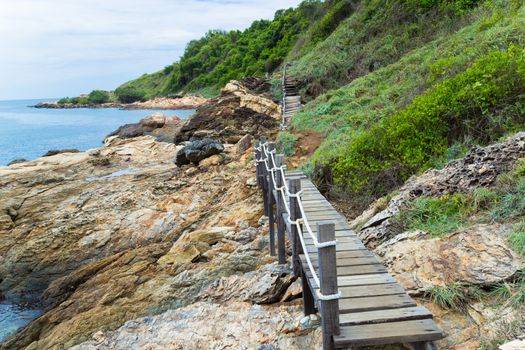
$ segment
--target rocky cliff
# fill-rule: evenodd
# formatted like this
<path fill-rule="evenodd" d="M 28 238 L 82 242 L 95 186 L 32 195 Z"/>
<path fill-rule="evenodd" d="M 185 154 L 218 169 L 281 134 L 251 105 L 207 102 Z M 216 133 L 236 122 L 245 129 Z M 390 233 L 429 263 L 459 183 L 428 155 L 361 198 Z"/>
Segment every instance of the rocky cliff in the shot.
<path fill-rule="evenodd" d="M 274 343 L 292 349 L 317 348 L 320 331 L 302 330 L 299 324 L 301 308 L 297 301 L 297 288 L 288 291 L 293 281 L 289 271 L 276 265 L 273 258 L 268 256 L 267 227 L 263 219 L 261 197 L 257 194 L 254 176 L 250 132 L 271 136 L 276 118 L 250 108 L 258 105 L 273 106 L 270 100 L 253 96 L 241 107 L 242 96 L 226 93 L 221 97 L 234 102 L 231 110 L 219 103 L 207 106 L 227 123 L 240 107 L 245 117 L 270 121 L 264 129 L 245 123 L 230 134 L 242 136 L 225 139 L 224 152 L 193 164 L 179 167 L 174 164 L 175 154 L 185 146 L 157 141 L 158 133 L 177 133 L 179 122 L 159 116 L 150 117 L 134 126 L 123 127 L 115 136 L 107 138 L 103 147 L 84 152 L 64 153 L 0 168 L 0 297 L 10 302 L 38 303 L 45 310 L 41 316 L 0 345 L 1 349 L 64 349 L 83 343 L 79 348 L 175 347 L 183 343 L 191 347 L 216 348 L 229 344 L 235 348 L 252 348 Z M 153 321 L 157 334 L 150 333 L 137 343 L 122 335 L 132 329 L 133 336 L 152 328 Z M 136 127 L 147 131 L 147 136 L 125 134 Z M 197 328 L 195 343 L 186 343 L 188 334 Z M 250 328 L 251 337 L 245 337 L 246 326 Z M 208 320 L 216 320 L 216 325 L 212 327 Z M 217 339 L 226 332 L 231 335 Z"/>

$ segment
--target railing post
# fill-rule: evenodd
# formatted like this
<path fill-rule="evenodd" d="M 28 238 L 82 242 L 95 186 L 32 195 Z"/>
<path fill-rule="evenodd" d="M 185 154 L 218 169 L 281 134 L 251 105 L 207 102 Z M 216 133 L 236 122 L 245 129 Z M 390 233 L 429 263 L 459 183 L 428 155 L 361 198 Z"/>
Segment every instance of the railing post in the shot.
<path fill-rule="evenodd" d="M 264 215 L 268 217 L 268 205 L 267 194 L 268 188 L 267 175 L 266 167 L 264 163 L 260 163 L 261 167 L 261 173 L 260 171 L 262 189 L 263 195 L 264 211 Z M 260 155 L 261 156 L 261 160 L 266 160 L 266 154 L 264 151 L 264 147 Z M 260 142 L 261 145 L 265 145 L 267 140 L 263 137 L 261 137 Z"/>
<path fill-rule="evenodd" d="M 267 193 L 267 204 L 269 229 L 270 253 L 271 257 L 276 255 L 275 250 L 275 234 L 274 215 L 274 211 L 273 213 L 275 200 L 273 193 L 275 188 L 275 184 L 273 183 L 271 171 L 269 171 L 267 177 L 268 186 Z M 269 168 L 272 169 L 275 165 L 272 159 L 271 154 L 268 154 L 268 160 Z M 273 142 L 268 144 L 268 152 L 275 150 L 275 145 Z"/>
<path fill-rule="evenodd" d="M 290 231 L 292 250 L 292 264 L 294 276 L 299 277 L 301 272 L 301 262 L 299 258 L 299 254 L 303 251 L 301 245 L 298 235 L 298 231 L 296 225 L 291 225 L 291 233 Z M 297 198 L 295 197 L 289 197 L 290 221 L 294 222 L 295 221 L 301 218 L 301 214 Z M 290 194 L 297 194 L 301 189 L 301 182 L 299 178 L 290 178 L 288 181 L 288 185 Z"/>
<path fill-rule="evenodd" d="M 304 253 L 299 236 L 300 232 L 298 230 L 296 225 L 292 225 L 291 229 L 292 243 L 292 258 L 294 262 L 294 274 L 301 278 L 303 297 L 303 304 L 304 314 L 307 316 L 316 313 L 315 301 L 313 297 L 312 291 L 308 282 L 308 278 L 303 268 L 299 255 Z M 302 218 L 302 214 L 298 203 L 299 199 L 295 197 L 290 197 L 290 220 L 295 221 Z M 289 178 L 289 190 L 291 194 L 296 194 L 301 191 L 301 182 L 300 178 Z"/>
<path fill-rule="evenodd" d="M 277 199 L 277 207 L 276 211 L 277 217 L 276 219 L 277 223 L 277 243 L 278 261 L 280 265 L 286 264 L 286 255 L 285 232 L 285 227 L 283 217 L 284 212 L 285 214 L 284 200 L 281 191 L 276 191 Z M 281 172 L 280 170 L 277 170 L 276 177 L 276 187 L 282 187 L 284 183 Z M 284 163 L 284 155 L 280 154 L 276 156 L 275 160 L 276 164 L 276 167 L 281 167 Z"/>
<path fill-rule="evenodd" d="M 319 276 L 320 284 L 320 292 L 322 296 L 334 295 L 338 293 L 337 271 L 336 264 L 336 245 L 318 248 Z M 334 345 L 333 336 L 340 334 L 339 315 L 339 306 L 338 299 L 326 300 L 320 299 L 320 307 L 322 324 L 323 342 L 323 350 L 331 350 L 335 349 Z M 317 223 L 318 242 L 321 243 L 335 241 L 335 224 L 330 221 L 322 221 Z"/>
<path fill-rule="evenodd" d="M 262 188 L 262 184 L 261 167 L 262 162 L 261 164 L 259 161 L 261 158 L 261 153 L 258 149 L 260 143 L 258 140 L 255 144 L 254 150 L 254 154 L 256 163 L 256 179 L 257 185 L 261 188 Z"/>

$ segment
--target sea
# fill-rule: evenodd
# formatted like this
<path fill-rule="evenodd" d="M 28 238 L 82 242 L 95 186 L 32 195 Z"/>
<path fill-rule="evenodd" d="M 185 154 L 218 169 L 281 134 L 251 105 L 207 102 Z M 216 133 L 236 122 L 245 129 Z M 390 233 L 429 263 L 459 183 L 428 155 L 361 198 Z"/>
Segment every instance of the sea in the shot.
<path fill-rule="evenodd" d="M 134 123 L 155 112 L 161 112 L 170 116 L 175 115 L 186 120 L 195 110 L 122 110 L 114 108 L 108 109 L 39 109 L 31 107 L 40 102 L 49 101 L 54 99 L 43 99 L 41 100 L 24 100 L 0 101 L 0 166 L 4 166 L 14 159 L 36 159 L 52 149 L 74 149 L 85 150 L 100 147 L 105 137 L 123 124 Z M 19 329 L 41 314 L 40 308 L 29 305 L 19 305 L 0 300 L 0 343 Z"/>
<path fill-rule="evenodd" d="M 113 108 L 90 109 L 86 108 L 72 109 L 39 109 L 32 107 L 40 102 L 55 100 L 53 99 L 36 100 L 22 100 L 0 101 L 0 166 L 5 166 L 11 161 L 17 159 L 33 160 L 45 154 L 48 150 L 65 149 L 74 149 L 85 150 L 102 146 L 103 138 L 123 124 L 134 123 L 155 112 L 161 112 L 169 116 L 176 115 L 183 119 L 187 119 L 195 110 L 124 110 Z"/>

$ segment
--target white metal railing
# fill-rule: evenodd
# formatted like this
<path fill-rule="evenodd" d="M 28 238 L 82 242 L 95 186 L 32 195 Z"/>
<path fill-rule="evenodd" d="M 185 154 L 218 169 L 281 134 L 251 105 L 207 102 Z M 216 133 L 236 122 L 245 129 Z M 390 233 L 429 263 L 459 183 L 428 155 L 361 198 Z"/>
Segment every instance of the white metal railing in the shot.
<path fill-rule="evenodd" d="M 260 152 L 260 158 L 255 160 L 258 163 L 262 163 L 272 179 L 273 184 L 277 184 L 276 177 L 276 173 L 282 178 L 282 186 L 274 188 L 282 198 L 283 205 L 286 212 L 286 221 L 291 225 L 295 225 L 297 229 L 298 234 L 303 250 L 305 259 L 310 270 L 313 278 L 318 288 L 321 286 L 319 277 L 312 263 L 304 238 L 304 233 L 308 234 L 315 247 L 319 249 L 338 245 L 336 240 L 320 243 L 314 234 L 307 218 L 301 198 L 303 191 L 301 190 L 295 194 L 290 193 L 287 183 L 285 171 L 286 165 L 276 166 L 275 156 L 276 150 L 268 150 L 268 142 L 258 144 L 260 145 L 254 149 Z M 296 198 L 302 217 L 294 221 L 290 220 L 291 213 L 289 205 L 287 201 L 288 198 Z M 341 292 L 330 295 L 322 295 L 319 288 L 316 293 L 320 300 L 334 300 L 341 298 Z M 306 230 L 302 229 L 303 224 Z"/>

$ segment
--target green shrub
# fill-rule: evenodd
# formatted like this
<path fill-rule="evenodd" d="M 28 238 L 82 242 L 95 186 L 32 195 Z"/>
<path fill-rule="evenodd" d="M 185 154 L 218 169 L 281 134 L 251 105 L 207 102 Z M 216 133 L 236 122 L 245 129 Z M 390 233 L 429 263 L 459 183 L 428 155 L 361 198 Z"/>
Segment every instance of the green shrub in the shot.
<path fill-rule="evenodd" d="M 109 102 L 110 98 L 110 96 L 109 92 L 101 90 L 94 90 L 88 95 L 88 99 L 90 103 L 97 104 L 101 104 Z"/>
<path fill-rule="evenodd" d="M 71 103 L 71 99 L 68 97 L 64 97 L 66 98 L 62 98 L 57 101 L 58 104 L 67 104 Z"/>
<path fill-rule="evenodd" d="M 278 151 L 278 152 L 283 154 L 287 157 L 292 157 L 295 153 L 295 146 L 297 142 L 297 140 L 295 136 L 291 133 L 286 131 L 283 131 L 278 134 L 276 141 L 276 147 Z"/>
<path fill-rule="evenodd" d="M 131 103 L 139 101 L 143 101 L 145 98 L 145 92 L 133 86 L 131 86 L 123 85 L 115 90 L 115 94 L 120 102 L 125 103 Z"/>
<path fill-rule="evenodd" d="M 501 135 L 501 130 L 497 130 L 486 118 L 486 112 L 525 98 L 525 51 L 515 46 L 504 52 L 499 51 L 488 54 L 474 62 L 465 72 L 444 81 L 415 99 L 408 107 L 359 134 L 346 146 L 333 166 L 334 177 L 337 184 L 344 186 L 353 192 L 367 191 L 377 195 L 384 195 L 392 188 L 400 184 L 420 169 L 429 167 L 436 157 L 443 157 L 451 141 L 468 136 L 484 142 Z"/>

